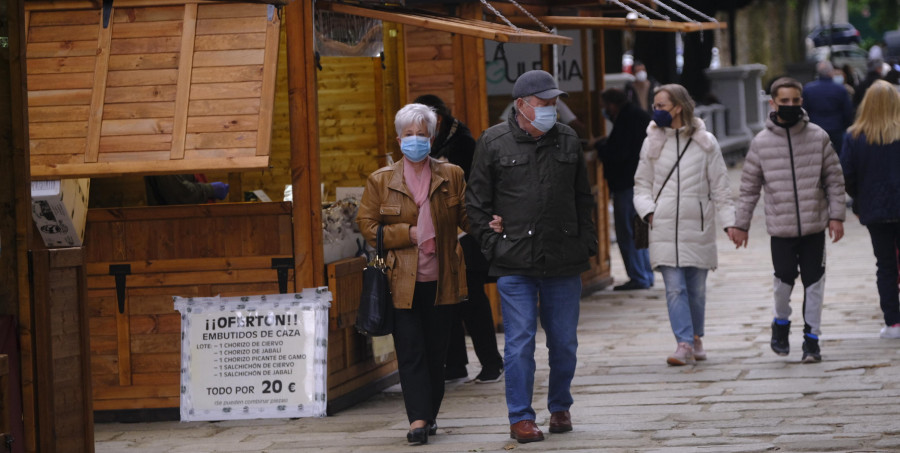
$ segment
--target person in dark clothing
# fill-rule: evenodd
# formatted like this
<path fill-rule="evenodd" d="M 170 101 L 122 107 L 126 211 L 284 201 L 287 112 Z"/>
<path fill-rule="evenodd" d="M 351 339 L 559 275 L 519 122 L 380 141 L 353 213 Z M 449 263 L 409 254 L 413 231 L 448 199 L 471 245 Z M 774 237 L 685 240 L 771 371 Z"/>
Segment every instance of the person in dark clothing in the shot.
<path fill-rule="evenodd" d="M 847 193 L 854 198 L 853 210 L 859 217 L 860 223 L 866 226 L 869 231 L 876 261 L 876 281 L 884 322 L 880 334 L 881 338 L 900 339 L 900 299 L 898 295 L 897 278 L 898 272 L 897 249 L 900 244 L 900 180 L 897 176 L 900 172 L 900 130 L 896 127 L 900 119 L 900 96 L 895 87 L 885 81 L 875 81 L 860 104 L 858 118 L 850 127 L 844 139 L 844 153 L 841 158 Z"/>
<path fill-rule="evenodd" d="M 846 129 L 853 121 L 853 108 L 850 97 L 845 88 L 840 84 L 834 82 L 833 77 L 834 67 L 829 61 L 822 61 L 817 64 L 818 79 L 804 85 L 803 94 L 803 109 L 807 111 L 810 121 L 826 131 L 836 152 L 840 157 L 841 151 L 841 146 Z"/>
<path fill-rule="evenodd" d="M 185 174 L 181 175 L 162 175 L 145 177 L 145 186 L 148 206 L 165 205 L 192 204 L 201 204 L 213 199 L 221 200 L 226 198 L 229 190 L 229 184 L 221 182 L 207 183 L 204 176 L 200 174 Z"/>
<path fill-rule="evenodd" d="M 869 60 L 867 67 L 868 71 L 866 77 L 859 84 L 856 88 L 853 100 L 854 106 L 859 106 L 865 95 L 866 90 L 877 80 L 882 79 L 883 75 L 882 73 L 884 64 L 882 59 Z"/>
<path fill-rule="evenodd" d="M 634 186 L 634 174 L 639 162 L 640 152 L 651 117 L 634 103 L 627 101 L 625 93 L 617 89 L 607 89 L 600 94 L 605 115 L 613 122 L 613 128 L 608 138 L 594 143 L 599 158 L 603 163 L 604 173 L 613 201 L 614 219 L 617 242 L 629 280 L 624 284 L 616 286 L 613 290 L 627 290 L 644 289 L 654 286 L 654 276 L 647 249 L 636 249 L 633 238 L 634 234 L 632 220 L 635 214 L 633 202 Z"/>
<path fill-rule="evenodd" d="M 485 383 L 498 382 L 503 374 L 503 360 L 498 350 L 493 318 L 489 300 L 483 287 L 488 281 L 488 263 L 474 238 L 467 234 L 459 238 L 466 264 L 466 273 L 468 297 L 461 302 L 458 313 L 461 319 L 453 322 L 445 366 L 445 379 L 450 380 L 462 379 L 468 376 L 466 368 L 468 361 L 465 339 L 465 331 L 471 336 L 474 349 L 482 368 L 481 372 L 474 378 L 474 383 Z M 421 95 L 414 101 L 433 108 L 438 118 L 438 133 L 432 146 L 431 157 L 438 159 L 445 159 L 462 168 L 467 179 L 472 164 L 476 142 L 467 126 L 454 117 L 443 101 L 437 95 Z"/>

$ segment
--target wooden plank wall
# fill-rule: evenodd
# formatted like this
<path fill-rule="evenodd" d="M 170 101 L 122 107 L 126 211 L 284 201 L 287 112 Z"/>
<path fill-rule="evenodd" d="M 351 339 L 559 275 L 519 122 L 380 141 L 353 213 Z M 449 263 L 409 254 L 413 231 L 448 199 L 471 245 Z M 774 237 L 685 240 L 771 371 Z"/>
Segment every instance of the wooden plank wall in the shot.
<path fill-rule="evenodd" d="M 381 62 L 379 58 L 357 57 L 321 57 L 322 70 L 318 72 L 318 116 L 320 140 L 320 167 L 321 181 L 325 186 L 323 200 L 334 200 L 336 186 L 364 186 L 367 176 L 384 164 L 383 149 L 384 126 L 382 117 L 377 114 L 382 95 L 381 74 Z"/>
<path fill-rule="evenodd" d="M 260 204 L 176 206 L 168 207 L 90 210 L 86 232 L 86 257 L 88 280 L 88 301 L 94 409 L 101 410 L 178 407 L 180 376 L 180 317 L 173 307 L 172 296 L 231 296 L 278 293 L 277 272 L 271 268 L 271 259 L 293 257 L 291 206 L 287 203 Z M 114 277 L 109 274 L 111 264 L 129 264 L 133 273 L 125 278 L 127 291 L 124 313 L 119 313 Z M 288 291 L 294 291 L 292 270 L 288 274 Z"/>
<path fill-rule="evenodd" d="M 40 11 L 30 12 L 27 57 L 33 174 L 43 177 L 188 171 L 203 168 L 244 168 L 265 167 L 268 156 L 279 24 L 277 16 L 267 20 L 267 6 L 256 4 L 206 5 L 189 4 L 185 5 L 114 9 L 109 27 L 102 27 L 100 10 Z"/>

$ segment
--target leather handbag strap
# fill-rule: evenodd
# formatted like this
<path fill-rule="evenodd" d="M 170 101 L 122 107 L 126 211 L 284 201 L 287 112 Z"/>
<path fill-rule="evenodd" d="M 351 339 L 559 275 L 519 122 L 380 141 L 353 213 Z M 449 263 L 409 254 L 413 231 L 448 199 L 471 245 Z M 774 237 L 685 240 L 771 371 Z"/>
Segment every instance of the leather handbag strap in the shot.
<path fill-rule="evenodd" d="M 377 229 L 376 238 L 376 259 L 384 259 L 383 231 L 384 225 L 379 224 Z"/>
<path fill-rule="evenodd" d="M 668 174 L 666 178 L 662 184 L 658 193 L 654 200 L 654 205 L 657 201 L 660 196 L 663 189 L 675 170 L 678 166 L 682 157 L 685 153 L 688 147 L 692 141 L 692 137 L 690 137 L 684 148 L 677 158 L 676 162 Z"/>

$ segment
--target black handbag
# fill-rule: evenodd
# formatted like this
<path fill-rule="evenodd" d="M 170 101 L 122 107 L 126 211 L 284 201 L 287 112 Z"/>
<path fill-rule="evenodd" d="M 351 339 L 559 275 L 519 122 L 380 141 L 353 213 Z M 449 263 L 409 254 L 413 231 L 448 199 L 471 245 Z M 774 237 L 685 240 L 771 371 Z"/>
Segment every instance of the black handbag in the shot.
<path fill-rule="evenodd" d="M 634 244 L 637 249 L 645 249 L 649 247 L 649 224 L 645 222 L 636 214 L 632 218 L 633 236 Z M 692 137 L 689 139 L 681 153 L 679 154 L 675 164 L 670 171 L 661 186 L 654 200 L 654 205 L 657 202 L 663 189 L 680 162 L 681 159 L 692 141 Z"/>
<path fill-rule="evenodd" d="M 393 333 L 393 306 L 385 259 L 383 240 L 383 225 L 378 225 L 376 237 L 376 254 L 363 271 L 363 280 L 362 289 L 355 327 L 361 333 L 368 336 L 383 336 Z"/>

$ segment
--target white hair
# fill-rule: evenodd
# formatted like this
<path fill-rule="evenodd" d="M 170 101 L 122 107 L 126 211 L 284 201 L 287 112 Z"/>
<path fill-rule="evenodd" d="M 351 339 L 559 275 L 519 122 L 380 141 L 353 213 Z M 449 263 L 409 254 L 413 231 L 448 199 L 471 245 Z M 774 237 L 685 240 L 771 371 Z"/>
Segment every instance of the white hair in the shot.
<path fill-rule="evenodd" d="M 402 131 L 411 125 L 424 123 L 430 137 L 434 137 L 437 121 L 437 115 L 432 108 L 423 104 L 412 103 L 406 105 L 397 112 L 394 120 L 396 132 L 398 136 L 402 135 Z"/>
<path fill-rule="evenodd" d="M 827 60 L 823 60 L 818 63 L 816 68 L 819 76 L 824 77 L 832 77 L 834 68 L 831 62 Z"/>

